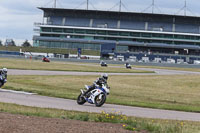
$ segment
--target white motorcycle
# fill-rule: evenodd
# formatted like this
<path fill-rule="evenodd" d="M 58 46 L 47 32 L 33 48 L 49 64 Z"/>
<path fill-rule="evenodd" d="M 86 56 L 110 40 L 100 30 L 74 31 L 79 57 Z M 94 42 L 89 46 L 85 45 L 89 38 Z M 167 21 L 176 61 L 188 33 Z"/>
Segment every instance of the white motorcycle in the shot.
<path fill-rule="evenodd" d="M 89 104 L 94 104 L 98 107 L 100 107 L 105 103 L 107 95 L 109 95 L 110 91 L 110 87 L 107 86 L 107 84 L 102 84 L 102 86 L 101 87 L 97 86 L 96 87 L 95 89 L 89 92 L 88 93 L 86 96 L 83 96 L 84 92 L 81 88 L 81 93 L 78 97 L 77 99 L 77 103 L 80 105 L 82 105 L 86 102 L 91 103 Z M 85 86 L 86 89 L 88 89 L 88 86 Z"/>

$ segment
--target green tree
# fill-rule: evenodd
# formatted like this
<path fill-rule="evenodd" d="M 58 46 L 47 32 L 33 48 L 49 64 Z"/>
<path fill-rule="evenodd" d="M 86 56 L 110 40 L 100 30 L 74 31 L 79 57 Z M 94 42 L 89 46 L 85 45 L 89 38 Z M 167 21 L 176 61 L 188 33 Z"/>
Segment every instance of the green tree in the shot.
<path fill-rule="evenodd" d="M 3 45 L 1 39 L 0 42 L 0 46 L 2 46 Z"/>
<path fill-rule="evenodd" d="M 13 39 L 10 44 L 10 46 L 16 46 L 15 41 Z"/>
<path fill-rule="evenodd" d="M 25 42 L 21 45 L 24 47 L 31 47 L 31 44 L 27 41 L 29 40 L 25 40 Z"/>

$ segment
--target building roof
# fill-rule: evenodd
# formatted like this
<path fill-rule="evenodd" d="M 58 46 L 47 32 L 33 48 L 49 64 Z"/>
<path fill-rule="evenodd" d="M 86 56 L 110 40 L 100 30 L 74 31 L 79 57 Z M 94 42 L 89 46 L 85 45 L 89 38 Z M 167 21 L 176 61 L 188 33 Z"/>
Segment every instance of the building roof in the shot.
<path fill-rule="evenodd" d="M 44 11 L 44 16 L 46 17 L 54 15 L 59 16 L 74 16 L 87 15 L 84 17 L 91 17 L 100 16 L 105 18 L 107 17 L 111 19 L 128 19 L 132 17 L 141 17 L 146 19 L 149 20 L 155 19 L 156 21 L 158 18 L 158 22 L 160 20 L 169 20 L 170 18 L 170 22 L 171 22 L 173 18 L 180 20 L 178 21 L 183 21 L 187 23 L 190 23 L 195 22 L 198 24 L 200 24 L 200 17 L 194 16 L 173 15 L 167 14 L 161 14 L 153 13 L 155 14 L 150 13 L 132 12 L 126 12 L 112 11 L 94 10 L 75 9 L 54 8 L 49 8 L 37 7 L 40 9 Z"/>

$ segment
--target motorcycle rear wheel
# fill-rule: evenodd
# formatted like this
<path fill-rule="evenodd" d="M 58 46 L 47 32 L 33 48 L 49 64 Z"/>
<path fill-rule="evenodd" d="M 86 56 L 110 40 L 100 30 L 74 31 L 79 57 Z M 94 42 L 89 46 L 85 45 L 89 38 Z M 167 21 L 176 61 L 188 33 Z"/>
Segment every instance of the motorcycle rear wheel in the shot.
<path fill-rule="evenodd" d="M 2 84 L 4 83 L 0 82 L 0 88 L 4 85 Z"/>
<path fill-rule="evenodd" d="M 82 92 L 78 97 L 77 99 L 77 103 L 80 105 L 83 105 L 86 101 L 84 97 L 82 96 Z"/>
<path fill-rule="evenodd" d="M 105 103 L 106 99 L 106 94 L 102 93 L 100 94 L 95 97 L 95 105 L 98 107 L 100 107 Z M 102 94 L 102 98 L 100 99 L 99 100 L 99 96 Z"/>

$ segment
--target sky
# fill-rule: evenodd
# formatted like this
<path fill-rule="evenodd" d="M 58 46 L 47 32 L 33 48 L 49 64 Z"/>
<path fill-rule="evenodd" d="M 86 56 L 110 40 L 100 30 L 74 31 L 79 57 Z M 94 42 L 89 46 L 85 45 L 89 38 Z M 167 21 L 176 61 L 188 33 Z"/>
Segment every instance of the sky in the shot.
<path fill-rule="evenodd" d="M 34 26 L 34 22 L 42 22 L 43 12 L 36 7 L 53 7 L 54 3 L 54 0 L 0 0 L 0 39 L 4 43 L 6 38 L 9 39 L 13 39 L 17 45 L 21 45 L 27 38 L 32 44 L 32 38 L 36 33 L 32 30 L 37 27 Z M 155 8 L 154 13 L 173 14 L 184 15 L 184 11 L 179 9 L 184 7 L 185 0 L 155 0 Z M 122 11 L 137 12 L 151 12 L 152 0 L 122 0 L 123 5 L 122 7 Z M 112 10 L 116 11 L 119 10 L 119 0 L 89 0 L 89 9 L 96 10 Z M 86 9 L 86 0 L 57 0 L 57 7 L 60 8 L 83 9 Z M 200 0 L 187 0 L 187 15 L 200 16 Z"/>

